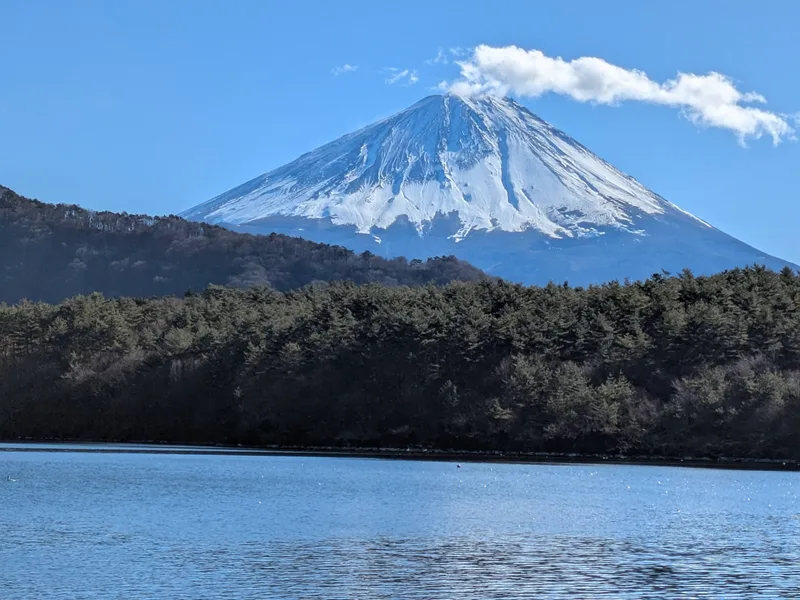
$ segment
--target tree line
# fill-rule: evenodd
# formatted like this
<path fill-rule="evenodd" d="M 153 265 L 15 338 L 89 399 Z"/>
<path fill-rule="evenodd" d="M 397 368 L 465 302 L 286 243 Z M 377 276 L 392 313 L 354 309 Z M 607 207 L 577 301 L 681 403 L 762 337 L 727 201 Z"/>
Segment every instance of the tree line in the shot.
<path fill-rule="evenodd" d="M 475 281 L 486 277 L 480 270 L 453 257 L 434 258 L 424 261 L 399 258 L 389 260 L 367 253 L 358 255 L 341 247 L 314 243 L 298 238 L 280 235 L 259 236 L 237 233 L 215 226 L 187 221 L 174 216 L 158 217 L 86 210 L 74 205 L 45 203 L 27 199 L 0 185 L 0 300 L 11 303 L 26 299 L 36 301 L 57 302 L 76 295 L 100 292 L 109 297 L 182 295 L 188 290 L 201 291 L 211 284 L 233 287 L 269 286 L 284 291 L 321 281 L 348 280 L 357 283 L 380 283 L 388 286 L 442 284 L 455 280 Z"/>
<path fill-rule="evenodd" d="M 216 286 L 180 297 L 109 299 L 95 292 L 53 304 L 26 301 L 0 307 L 0 438 L 239 443 L 251 445 L 415 446 L 446 449 L 788 458 L 800 459 L 800 277 L 789 269 L 778 273 L 754 266 L 708 277 L 656 275 L 642 282 L 575 288 L 564 285 L 525 287 L 495 280 L 412 287 L 346 283 L 316 284 L 284 293 L 269 287 L 235 289 Z"/>

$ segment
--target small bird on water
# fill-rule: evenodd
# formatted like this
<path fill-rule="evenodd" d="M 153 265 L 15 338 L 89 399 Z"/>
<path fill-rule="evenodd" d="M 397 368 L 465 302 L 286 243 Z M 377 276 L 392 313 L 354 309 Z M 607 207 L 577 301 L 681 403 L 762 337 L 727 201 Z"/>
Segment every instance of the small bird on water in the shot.
<path fill-rule="evenodd" d="M 460 464 L 459 464 L 457 464 L 457 468 L 459 468 L 460 470 L 461 466 Z"/>
<path fill-rule="evenodd" d="M 15 482 L 16 480 L 14 479 L 9 475 L 8 474 L 7 481 L 11 482 Z"/>

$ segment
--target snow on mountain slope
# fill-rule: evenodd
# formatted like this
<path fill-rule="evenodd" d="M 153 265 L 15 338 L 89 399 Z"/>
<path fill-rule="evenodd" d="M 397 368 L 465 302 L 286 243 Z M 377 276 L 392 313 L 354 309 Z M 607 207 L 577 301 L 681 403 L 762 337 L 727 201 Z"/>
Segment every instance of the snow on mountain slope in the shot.
<path fill-rule="evenodd" d="M 454 254 L 500 275 L 528 283 L 542 283 L 544 277 L 581 282 L 628 277 L 644 277 L 663 268 L 691 267 L 702 272 L 739 264 L 774 260 L 724 234 L 642 186 L 509 98 L 444 96 L 427 97 L 406 110 L 325 145 L 285 165 L 187 211 L 185 217 L 254 232 L 278 231 L 383 254 L 422 258 L 436 254 Z"/>

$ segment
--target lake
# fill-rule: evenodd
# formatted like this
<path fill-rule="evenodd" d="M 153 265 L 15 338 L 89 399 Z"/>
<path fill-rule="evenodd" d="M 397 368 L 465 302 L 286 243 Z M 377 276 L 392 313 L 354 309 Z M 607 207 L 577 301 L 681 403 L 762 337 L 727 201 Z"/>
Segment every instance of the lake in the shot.
<path fill-rule="evenodd" d="M 609 465 L 491 464 L 344 458 L 206 453 L 192 455 L 187 448 L 153 455 L 141 446 L 136 453 L 117 453 L 113 447 L 91 447 L 106 452 L 53 452 L 45 445 L 21 451 L 0 444 L 0 596 L 3 600 L 56 599 L 175 599 L 352 598 L 467 599 L 550 598 L 800 598 L 800 473 Z"/>

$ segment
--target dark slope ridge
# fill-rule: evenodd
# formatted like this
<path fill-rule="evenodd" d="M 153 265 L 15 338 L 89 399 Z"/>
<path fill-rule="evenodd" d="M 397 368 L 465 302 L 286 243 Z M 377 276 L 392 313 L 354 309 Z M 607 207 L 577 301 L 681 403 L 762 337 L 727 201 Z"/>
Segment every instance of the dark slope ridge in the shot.
<path fill-rule="evenodd" d="M 23 197 L 0 185 L 0 302 L 12 303 L 21 300 L 56 302 L 75 295 L 100 292 L 108 297 L 182 295 L 189 290 L 199 291 L 211 284 L 233 287 L 270 286 L 281 291 L 294 289 L 314 282 L 344 280 L 356 283 L 381 283 L 387 285 L 443 284 L 454 280 L 471 281 L 486 278 L 483 273 L 469 264 L 451 257 L 409 262 L 402 258 L 387 260 L 368 253 L 356 254 L 344 248 L 277 234 L 262 236 L 237 233 L 221 227 L 187 221 L 175 216 L 157 217 L 85 210 L 76 205 L 48 204 Z"/>

